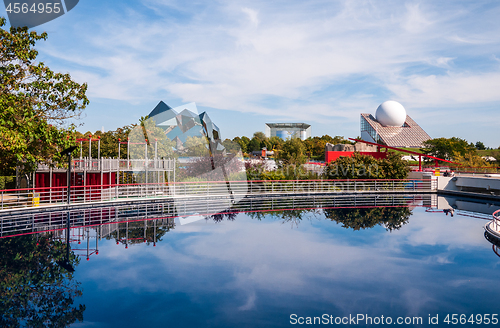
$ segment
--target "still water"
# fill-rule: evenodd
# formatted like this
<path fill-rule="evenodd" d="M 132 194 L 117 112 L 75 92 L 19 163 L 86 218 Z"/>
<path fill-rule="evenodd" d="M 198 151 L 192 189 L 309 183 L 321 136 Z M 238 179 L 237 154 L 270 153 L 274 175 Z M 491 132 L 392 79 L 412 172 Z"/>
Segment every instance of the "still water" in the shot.
<path fill-rule="evenodd" d="M 309 322 L 321 326 L 387 326 L 401 323 L 405 327 L 450 326 L 456 320 L 457 326 L 472 327 L 489 321 L 488 326 L 497 326 L 500 309 L 497 300 L 500 293 L 500 259 L 495 252 L 496 248 L 484 236 L 485 219 L 500 205 L 450 198 L 430 199 L 426 196 L 401 197 L 376 206 L 377 197 L 366 200 L 358 197 L 356 207 L 349 199 L 332 206 L 332 199 L 294 201 L 293 207 L 288 203 L 283 207 L 267 204 L 267 211 L 256 209 L 242 213 L 233 212 L 223 215 L 191 215 L 197 219 L 186 225 L 173 218 L 154 219 L 155 214 L 144 215 L 130 208 L 120 209 L 119 221 L 108 220 L 107 224 L 71 229 L 72 253 L 80 257 L 74 273 L 68 275 L 54 262 L 65 250 L 65 244 L 53 244 L 46 253 L 37 249 L 58 236 L 64 241 L 63 232 L 46 233 L 0 239 L 2 253 L 16 252 L 26 257 L 18 247 L 34 248 L 26 267 L 18 267 L 19 258 L 3 264 L 3 299 L 0 310 L 4 312 L 3 326 L 16 325 L 50 326 L 93 327 L 285 327 L 308 326 Z M 44 275 L 36 270 L 50 272 L 54 276 L 43 286 L 38 282 Z M 44 289 L 43 293 L 22 289 L 28 285 Z M 446 215 L 442 209 L 455 209 Z M 29 308 L 26 312 L 14 307 Z M 50 302 L 41 303 L 45 296 Z"/>

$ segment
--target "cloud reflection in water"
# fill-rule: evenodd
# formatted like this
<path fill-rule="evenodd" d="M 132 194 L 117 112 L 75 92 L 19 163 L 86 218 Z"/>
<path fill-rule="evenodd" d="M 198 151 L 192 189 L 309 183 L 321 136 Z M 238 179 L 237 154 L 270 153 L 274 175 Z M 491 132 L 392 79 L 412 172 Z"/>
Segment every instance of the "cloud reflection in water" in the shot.
<path fill-rule="evenodd" d="M 423 209 L 416 208 L 408 223 L 399 230 L 387 231 L 382 226 L 356 231 L 344 228 L 320 215 L 309 215 L 294 229 L 273 217 L 258 221 L 240 213 L 234 221 L 201 221 L 185 226 L 178 226 L 164 236 L 163 241 L 153 248 L 140 245 L 124 249 L 107 240 L 101 244 L 100 255 L 80 266 L 77 276 L 87 289 L 84 296 L 87 306 L 86 319 L 92 321 L 107 312 L 107 322 L 148 323 L 171 321 L 183 326 L 256 326 L 288 326 L 290 313 L 306 316 L 328 314 L 343 315 L 362 313 L 374 316 L 422 316 L 426 321 L 429 314 L 450 312 L 457 313 L 494 312 L 495 307 L 486 300 L 493 298 L 498 289 L 495 279 L 497 260 L 483 236 L 482 220 L 425 213 Z M 90 302 L 98 296 L 108 299 L 105 304 Z M 127 306 L 108 307 L 116 302 Z"/>

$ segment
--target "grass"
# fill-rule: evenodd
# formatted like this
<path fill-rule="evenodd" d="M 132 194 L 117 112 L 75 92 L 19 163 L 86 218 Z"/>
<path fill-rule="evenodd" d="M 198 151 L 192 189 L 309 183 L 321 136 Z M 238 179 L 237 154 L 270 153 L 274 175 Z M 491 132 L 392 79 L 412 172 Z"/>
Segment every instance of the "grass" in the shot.
<path fill-rule="evenodd" d="M 500 156 L 500 149 L 491 149 L 487 150 L 479 150 L 477 151 L 480 156 L 494 156 L 492 157 Z"/>

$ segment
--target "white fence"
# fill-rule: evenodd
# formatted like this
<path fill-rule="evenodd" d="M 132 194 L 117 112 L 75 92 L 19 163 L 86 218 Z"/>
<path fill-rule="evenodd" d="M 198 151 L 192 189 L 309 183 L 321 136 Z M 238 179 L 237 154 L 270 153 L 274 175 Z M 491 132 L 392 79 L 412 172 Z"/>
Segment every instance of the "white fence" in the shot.
<path fill-rule="evenodd" d="M 122 205 L 112 205 L 95 208 L 60 210 L 32 213 L 25 212 L 12 216 L 7 216 L 0 220 L 0 238 L 18 235 L 52 231 L 66 229 L 67 219 L 69 218 L 71 228 L 80 227 L 93 227 L 104 236 L 117 229 L 119 223 L 153 220 L 160 218 L 159 222 L 166 222 L 173 227 L 175 218 L 194 215 L 212 219 L 232 217 L 238 213 L 246 213 L 286 211 L 295 210 L 304 211 L 324 209 L 363 207 L 397 207 L 420 206 L 425 202 L 430 203 L 432 195 L 400 194 L 358 194 L 354 195 L 350 194 L 337 195 L 333 194 L 293 195 L 278 197 L 271 197 L 264 199 L 253 197 L 244 198 L 238 203 L 229 208 L 225 208 L 227 202 L 223 199 L 213 198 L 183 198 L 178 202 L 165 198 L 163 202 L 147 203 L 138 203 Z M 221 207 L 226 210 L 220 211 Z"/>
<path fill-rule="evenodd" d="M 238 195 L 240 199 L 247 195 L 271 195 L 356 193 L 403 192 L 407 193 L 418 192 L 428 192 L 435 191 L 435 187 L 430 180 L 296 180 L 274 181 L 227 181 L 191 182 L 165 183 L 100 185 L 90 186 L 71 186 L 70 197 L 70 203 L 87 203 L 131 199 L 156 198 L 200 197 Z M 0 190 L 0 210 L 14 209 L 19 208 L 49 206 L 59 204 L 67 204 L 67 187 L 38 188 L 7 190 Z"/>
<path fill-rule="evenodd" d="M 150 170 L 173 171 L 175 167 L 175 159 L 123 159 L 105 158 L 95 159 L 84 158 L 80 159 L 74 159 L 72 162 L 72 166 L 74 170 L 94 171 L 133 171 Z M 48 171 L 51 169 L 49 165 L 39 163 L 37 171 Z"/>

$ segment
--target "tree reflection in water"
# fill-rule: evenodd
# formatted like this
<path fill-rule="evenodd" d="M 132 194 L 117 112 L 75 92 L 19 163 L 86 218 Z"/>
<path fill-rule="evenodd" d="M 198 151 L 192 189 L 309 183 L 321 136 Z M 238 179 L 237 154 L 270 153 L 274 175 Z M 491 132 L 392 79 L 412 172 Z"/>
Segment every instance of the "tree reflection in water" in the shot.
<path fill-rule="evenodd" d="M 357 230 L 371 228 L 377 225 L 382 225 L 389 231 L 400 229 L 404 224 L 408 223 L 409 217 L 412 215 L 412 211 L 407 207 L 378 207 L 374 208 L 350 208 L 328 209 L 324 209 L 324 212 L 327 219 L 341 223 L 343 227 Z"/>
<path fill-rule="evenodd" d="M 161 241 L 163 236 L 172 229 L 173 225 L 166 220 L 159 219 L 157 220 L 149 220 L 130 222 L 124 222 L 116 224 L 116 230 L 112 232 L 104 238 L 108 240 L 115 240 L 118 245 L 118 243 L 127 244 L 140 244 L 145 243 L 148 245 Z M 161 223 L 165 221 L 168 223 Z"/>
<path fill-rule="evenodd" d="M 219 223 L 225 219 L 233 221 L 238 213 L 243 212 L 253 219 L 261 220 L 267 217 L 275 218 L 283 221 L 283 223 L 290 223 L 294 226 L 298 226 L 304 219 L 312 214 L 316 218 L 323 212 L 327 219 L 341 223 L 346 228 L 350 228 L 357 230 L 371 228 L 377 225 L 383 225 L 388 231 L 397 230 L 409 221 L 412 212 L 407 206 L 397 207 L 372 207 L 358 208 L 354 207 L 346 208 L 329 208 L 323 205 L 324 207 L 315 208 L 293 209 L 275 209 L 273 204 L 262 201 L 259 205 L 260 210 L 253 211 L 239 210 L 236 208 L 206 217 L 206 220 L 212 220 Z"/>
<path fill-rule="evenodd" d="M 224 220 L 224 218 L 229 221 L 234 221 L 236 217 L 239 212 L 237 211 L 233 211 L 227 210 L 225 211 L 205 217 L 205 220 L 212 220 L 217 223 L 218 223 Z"/>
<path fill-rule="evenodd" d="M 83 313 L 86 305 L 73 306 L 74 298 L 82 295 L 80 284 L 73 279 L 73 273 L 68 272 L 59 265 L 56 261 L 64 261 L 66 256 L 66 244 L 54 239 L 52 235 L 29 235 L 10 238 L 0 239 L 0 297 L 0 327 L 18 327 L 22 326 L 37 327 L 66 327 L 77 321 L 83 321 Z M 74 268 L 79 262 L 78 257 L 71 251 L 69 262 Z"/>

